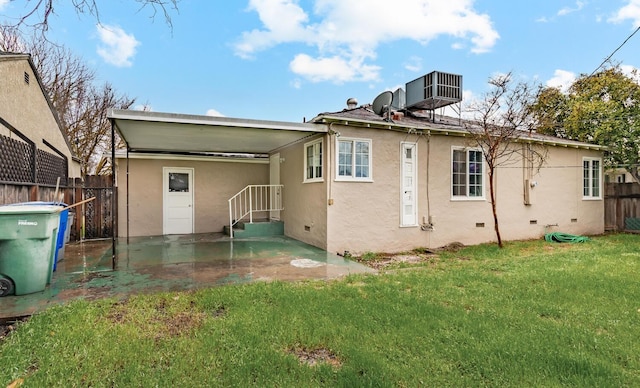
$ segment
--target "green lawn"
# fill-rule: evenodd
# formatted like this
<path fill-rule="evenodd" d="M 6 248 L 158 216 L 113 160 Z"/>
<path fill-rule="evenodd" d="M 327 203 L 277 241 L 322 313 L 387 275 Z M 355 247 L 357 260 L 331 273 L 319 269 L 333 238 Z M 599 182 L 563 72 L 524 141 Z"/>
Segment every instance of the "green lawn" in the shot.
<path fill-rule="evenodd" d="M 584 244 L 563 244 L 534 241 L 508 243 L 502 251 L 490 244 L 445 253 L 422 264 L 370 276 L 355 276 L 332 282 L 263 283 L 207 289 L 198 292 L 143 295 L 120 301 L 77 302 L 63 307 L 54 307 L 29 319 L 0 344 L 0 387 L 22 382 L 24 386 L 162 386 L 418 386 L 592 386 L 605 387 L 640 386 L 640 236 L 622 234 L 597 237 Z"/>

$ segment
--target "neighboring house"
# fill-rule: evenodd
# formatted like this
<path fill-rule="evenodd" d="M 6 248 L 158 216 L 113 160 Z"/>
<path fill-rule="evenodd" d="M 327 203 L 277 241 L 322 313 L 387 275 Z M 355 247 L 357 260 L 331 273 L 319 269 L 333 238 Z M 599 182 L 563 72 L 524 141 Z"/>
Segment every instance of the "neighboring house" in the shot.
<path fill-rule="evenodd" d="M 189 233 L 219 232 L 236 217 L 229 215 L 229 199 L 248 185 L 282 185 L 266 197 L 282 199 L 282 206 L 262 215 L 283 222 L 285 235 L 335 253 L 376 251 L 397 252 L 419 247 L 436 248 L 455 242 L 469 244 L 496 241 L 485 164 L 481 153 L 459 120 L 407 112 L 383 117 L 367 105 L 319 115 L 308 123 L 289 123 L 119 110 L 109 112 L 112 123 L 127 144 L 128 152 L 117 154 L 118 228 L 120 236 L 140 236 Z M 604 233 L 603 174 L 602 167 L 603 147 L 546 136 L 526 133 L 513 144 L 525 151 L 532 147 L 542 147 L 549 153 L 541 169 L 522 159 L 498 169 L 497 190 L 498 211 L 503 240 L 540 238 L 547 230 L 590 235 Z"/>
<path fill-rule="evenodd" d="M 612 168 L 605 171 L 605 183 L 636 183 L 635 179 L 626 169 L 622 168 Z"/>
<path fill-rule="evenodd" d="M 56 186 L 59 177 L 62 186 L 66 186 L 67 178 L 80 177 L 80 160 L 73 155 L 67 138 L 64 133 L 57 114 L 45 90 L 29 54 L 20 54 L 0 52 L 0 183 L 25 186 Z"/>

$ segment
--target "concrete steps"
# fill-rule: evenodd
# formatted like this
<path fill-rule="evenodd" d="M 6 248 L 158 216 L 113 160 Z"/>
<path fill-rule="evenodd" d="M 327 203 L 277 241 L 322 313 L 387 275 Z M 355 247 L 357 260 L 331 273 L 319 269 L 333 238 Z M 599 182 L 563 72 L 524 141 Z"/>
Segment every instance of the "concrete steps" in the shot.
<path fill-rule="evenodd" d="M 253 223 L 242 221 L 235 225 L 233 229 L 234 237 L 237 238 L 262 237 L 284 235 L 284 221 L 268 220 L 254 220 Z M 229 227 L 228 225 L 224 227 L 224 233 L 229 235 Z"/>

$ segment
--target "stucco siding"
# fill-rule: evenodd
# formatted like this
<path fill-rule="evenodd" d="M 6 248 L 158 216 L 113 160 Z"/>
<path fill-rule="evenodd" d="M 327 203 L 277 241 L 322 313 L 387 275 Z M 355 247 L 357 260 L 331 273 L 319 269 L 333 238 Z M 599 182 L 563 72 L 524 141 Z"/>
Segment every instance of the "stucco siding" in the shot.
<path fill-rule="evenodd" d="M 70 177 L 80 176 L 79 164 L 72 161 L 71 152 L 44 94 L 32 69 L 27 59 L 4 58 L 0 57 L 0 117 L 34 142 L 38 149 L 57 155 L 43 140 L 48 142 L 67 157 L 69 169 L 68 173 Z M 20 141 L 22 140 L 6 128 L 0 124 L 0 134 Z M 25 82 L 25 72 L 28 76 L 29 83 Z"/>
<path fill-rule="evenodd" d="M 280 167 L 280 179 L 284 187 L 284 210 L 281 214 L 281 218 L 284 222 L 285 230 L 285 235 L 315 246 L 326 249 L 327 235 L 327 172 L 326 168 L 327 148 L 326 139 L 323 138 L 323 182 L 304 183 L 304 147 L 307 142 L 301 142 L 286 148 L 280 151 L 281 162 Z"/>
<path fill-rule="evenodd" d="M 182 167 L 194 169 L 194 233 L 221 232 L 229 220 L 228 199 L 250 184 L 269 184 L 269 168 L 268 164 L 182 160 L 147 159 L 131 158 L 129 162 L 129 197 L 128 202 L 129 236 L 150 236 L 163 234 L 163 167 Z M 127 236 L 127 196 L 126 159 L 118 159 L 117 168 L 118 202 L 118 236 Z"/>
<path fill-rule="evenodd" d="M 496 240 L 490 201 L 489 185 L 485 163 L 484 199 L 461 200 L 451 198 L 451 158 L 453 147 L 474 147 L 469 138 L 455 136 L 433 135 L 429 137 L 383 130 L 338 127 L 341 136 L 372 139 L 373 182 L 331 182 L 334 205 L 328 207 L 327 246 L 328 251 L 341 253 L 348 251 L 354 254 L 370 251 L 401 251 L 419 247 L 435 248 L 454 242 L 470 245 Z M 582 194 L 582 157 L 602 157 L 600 152 L 576 148 L 547 147 L 548 153 L 545 164 L 539 169 L 533 167 L 525 169 L 521 158 L 517 157 L 510 163 L 499 168 L 497 174 L 497 204 L 501 233 L 504 240 L 541 238 L 546 230 L 588 235 L 602 233 L 604 229 L 604 211 L 603 200 L 584 200 Z M 428 222 L 430 215 L 434 228 L 400 227 L 400 143 L 404 142 L 416 142 L 418 157 L 417 184 L 418 223 Z M 525 204 L 525 179 L 536 183 L 529 191 L 530 204 Z"/>

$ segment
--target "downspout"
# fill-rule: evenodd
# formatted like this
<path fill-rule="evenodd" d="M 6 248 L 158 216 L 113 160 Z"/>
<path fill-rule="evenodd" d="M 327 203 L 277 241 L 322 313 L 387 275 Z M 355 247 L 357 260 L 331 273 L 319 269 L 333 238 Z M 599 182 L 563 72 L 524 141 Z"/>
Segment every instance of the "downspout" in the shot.
<path fill-rule="evenodd" d="M 326 154 L 327 161 L 326 166 L 327 164 L 326 172 L 328 180 L 328 205 L 333 205 L 332 188 L 332 180 L 333 182 L 332 176 L 333 164 L 331 159 L 333 154 L 332 151 L 332 144 L 333 146 L 332 136 L 335 132 L 332 129 L 333 122 L 329 123 L 327 141 L 327 156 Z"/>
<path fill-rule="evenodd" d="M 431 131 L 427 130 L 426 136 L 427 150 L 426 173 L 426 191 L 427 213 L 427 218 L 425 221 L 423 216 L 421 228 L 422 231 L 434 231 L 434 225 L 435 223 L 430 210 L 430 154 L 430 145 Z M 421 136 L 425 136 L 423 133 Z"/>
<path fill-rule="evenodd" d="M 112 200 L 112 223 L 111 227 L 112 233 L 112 270 L 115 270 L 117 265 L 116 238 L 115 227 L 116 223 L 117 195 L 117 190 L 115 182 L 116 170 L 115 147 L 116 147 L 115 140 L 115 123 L 113 119 L 111 119 L 111 138 L 112 148 L 111 153 L 112 171 L 112 198 L 116 200 Z"/>

